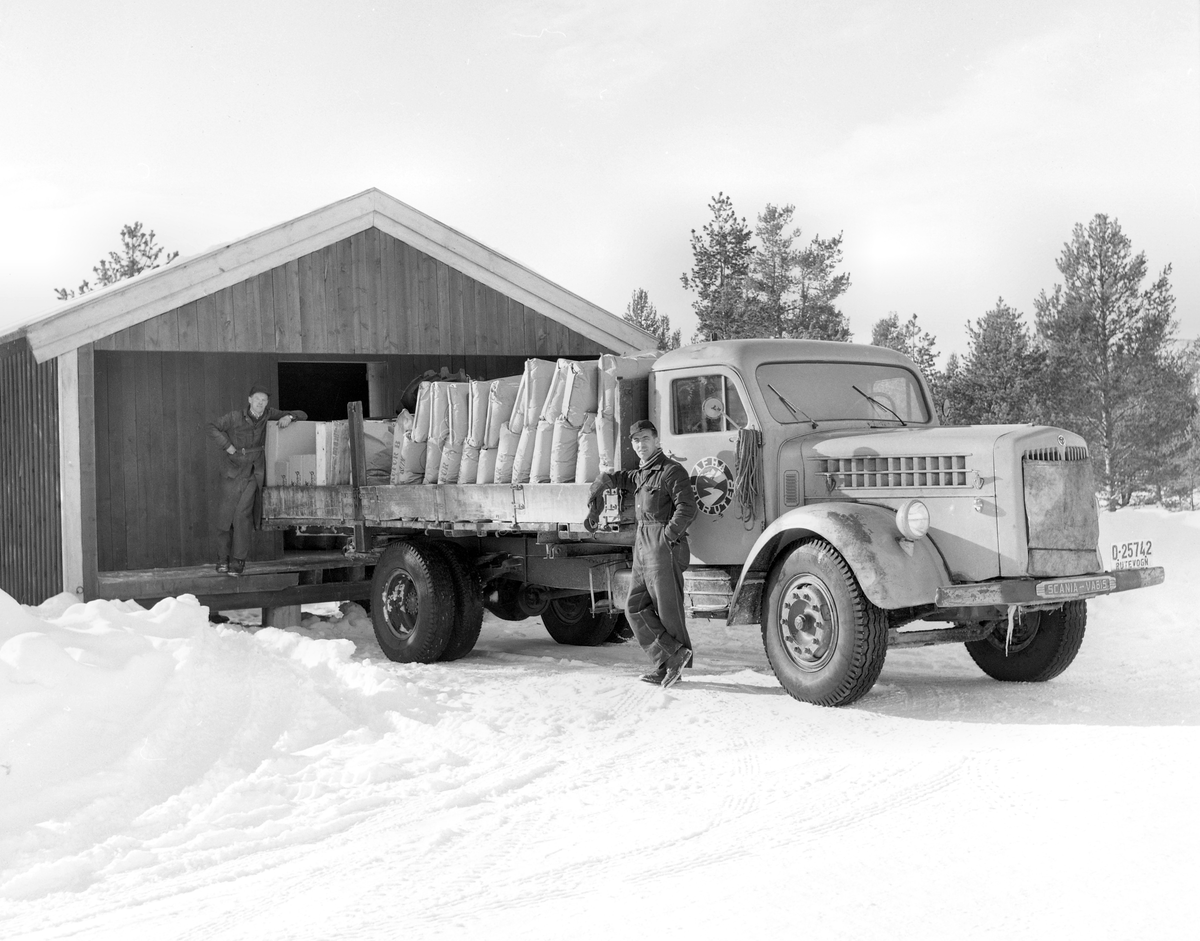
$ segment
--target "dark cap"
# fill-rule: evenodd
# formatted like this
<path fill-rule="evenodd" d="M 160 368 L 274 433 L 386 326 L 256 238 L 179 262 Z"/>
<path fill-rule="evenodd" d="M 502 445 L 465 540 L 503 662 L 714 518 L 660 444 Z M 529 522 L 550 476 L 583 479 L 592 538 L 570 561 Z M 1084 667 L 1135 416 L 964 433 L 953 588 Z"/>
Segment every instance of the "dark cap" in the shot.
<path fill-rule="evenodd" d="M 250 396 L 260 393 L 270 396 L 269 390 L 263 383 L 255 383 L 252 387 L 248 395 Z"/>
<path fill-rule="evenodd" d="M 658 431 L 653 422 L 648 419 L 642 419 L 634 422 L 630 425 L 629 432 L 630 437 L 642 431 L 647 431 L 658 437 Z"/>

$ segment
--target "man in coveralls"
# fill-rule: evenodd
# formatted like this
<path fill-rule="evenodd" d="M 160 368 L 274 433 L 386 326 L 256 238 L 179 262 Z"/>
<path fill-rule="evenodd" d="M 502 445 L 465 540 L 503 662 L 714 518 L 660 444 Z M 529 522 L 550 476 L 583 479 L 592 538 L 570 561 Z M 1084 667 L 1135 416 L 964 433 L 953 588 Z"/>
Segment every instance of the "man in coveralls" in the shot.
<path fill-rule="evenodd" d="M 295 419 L 304 420 L 308 417 L 302 410 L 282 411 L 268 407 L 269 393 L 263 384 L 255 384 L 250 391 L 247 407 L 227 413 L 208 425 L 208 434 L 224 452 L 220 480 L 219 499 L 214 522 L 217 535 L 217 573 L 241 576 L 249 550 L 252 532 L 261 522 L 261 492 L 265 477 L 264 447 L 267 421 L 278 420 L 280 427 L 286 427 Z"/>
<path fill-rule="evenodd" d="M 682 669 L 691 664 L 692 646 L 685 623 L 683 569 L 691 558 L 686 531 L 697 513 L 696 496 L 684 467 L 661 452 L 656 426 L 649 420 L 638 420 L 630 426 L 630 440 L 641 464 L 634 471 L 618 471 L 601 475 L 591 489 L 589 528 L 595 528 L 606 488 L 634 489 L 637 526 L 632 568 L 632 583 L 624 610 L 637 639 L 655 665 L 655 670 L 640 679 L 669 688 L 680 680 Z"/>

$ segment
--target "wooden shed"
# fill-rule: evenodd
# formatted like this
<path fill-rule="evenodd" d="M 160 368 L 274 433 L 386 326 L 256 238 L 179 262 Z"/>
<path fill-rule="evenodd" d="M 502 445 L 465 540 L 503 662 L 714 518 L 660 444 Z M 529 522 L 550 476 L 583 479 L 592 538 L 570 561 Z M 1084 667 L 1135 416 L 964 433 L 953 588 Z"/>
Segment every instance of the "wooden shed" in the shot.
<path fill-rule="evenodd" d="M 645 348 L 653 342 L 645 333 L 523 266 L 375 188 L 260 232 L 64 303 L 0 337 L 0 587 L 21 602 L 34 604 L 65 589 L 85 600 L 202 591 L 186 577 L 189 566 L 199 580 L 213 556 L 210 516 L 220 456 L 205 432 L 209 420 L 245 404 L 252 383 L 266 383 L 274 406 L 303 409 L 318 421 L 346 416 L 346 401 L 361 400 L 372 417 L 394 416 L 403 390 L 426 370 L 444 368 L 480 379 L 520 374 L 525 358 L 586 357 Z M 257 533 L 252 558 L 267 561 L 285 556 L 280 532 Z M 151 592 L 146 572 L 176 571 Z"/>

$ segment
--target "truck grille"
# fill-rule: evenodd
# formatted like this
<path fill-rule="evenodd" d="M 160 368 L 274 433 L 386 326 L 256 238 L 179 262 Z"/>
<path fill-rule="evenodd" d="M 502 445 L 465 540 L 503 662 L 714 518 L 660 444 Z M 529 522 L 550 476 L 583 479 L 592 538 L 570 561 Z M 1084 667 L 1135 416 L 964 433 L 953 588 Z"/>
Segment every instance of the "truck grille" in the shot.
<path fill-rule="evenodd" d="M 817 462 L 821 469 L 817 472 L 826 479 L 827 489 L 927 487 L 941 488 L 966 487 L 973 483 L 974 473 L 968 470 L 966 455 L 937 455 L 933 456 L 864 457 L 824 459 Z"/>
<path fill-rule="evenodd" d="M 1089 460 L 1089 454 L 1086 446 L 1067 446 L 1063 447 L 1043 447 L 1026 450 L 1022 456 L 1022 461 L 1059 462 L 1079 462 Z"/>

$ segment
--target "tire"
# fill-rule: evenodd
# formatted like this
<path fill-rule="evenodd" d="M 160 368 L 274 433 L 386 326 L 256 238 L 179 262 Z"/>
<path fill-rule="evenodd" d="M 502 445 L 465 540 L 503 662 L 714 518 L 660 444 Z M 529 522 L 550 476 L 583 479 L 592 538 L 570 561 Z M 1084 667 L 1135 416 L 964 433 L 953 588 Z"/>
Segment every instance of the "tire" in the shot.
<path fill-rule="evenodd" d="M 438 659 L 442 661 L 453 661 L 466 656 L 474 647 L 480 635 L 484 613 L 482 581 L 472 561 L 463 549 L 451 543 L 437 542 L 430 544 L 431 548 L 440 553 L 446 563 L 452 584 L 454 597 L 454 609 L 451 632 L 446 646 Z"/>
<path fill-rule="evenodd" d="M 604 643 L 612 634 L 618 615 L 614 613 L 595 614 L 591 610 L 591 601 L 587 594 L 552 599 L 541 616 L 548 633 L 558 644 L 576 646 L 597 646 Z"/>
<path fill-rule="evenodd" d="M 996 680 L 1008 682 L 1045 682 L 1061 674 L 1074 660 L 1082 644 L 1086 626 L 1086 600 L 1069 601 L 1056 611 L 1029 612 L 1014 624 L 1013 634 L 1006 653 L 1007 621 L 997 621 L 993 632 L 981 640 L 965 643 L 967 652 L 984 673 Z"/>
<path fill-rule="evenodd" d="M 394 662 L 435 663 L 446 648 L 452 634 L 455 592 L 450 572 L 442 554 L 426 544 L 404 541 L 389 546 L 377 562 L 372 583 L 372 621 L 378 642 L 385 655 Z"/>
<path fill-rule="evenodd" d="M 848 564 L 832 546 L 820 539 L 800 544 L 776 562 L 769 575 L 762 608 L 762 633 L 765 652 L 781 685 L 796 700 L 826 706 L 842 706 L 855 702 L 870 690 L 878 678 L 886 655 L 888 622 L 886 612 L 866 600 Z"/>

